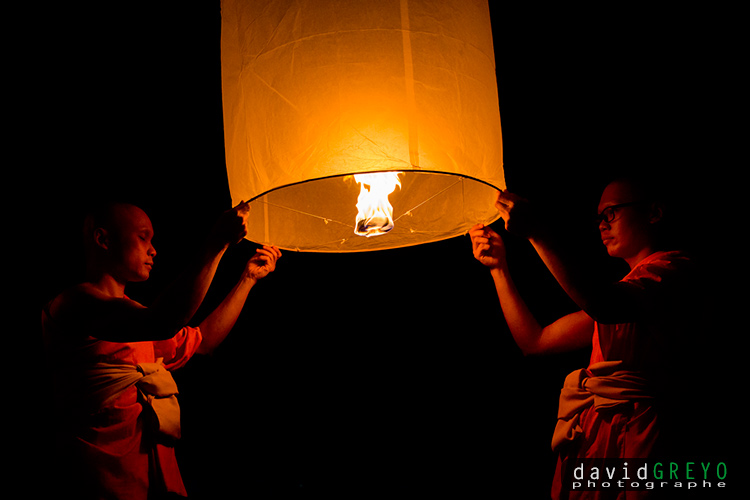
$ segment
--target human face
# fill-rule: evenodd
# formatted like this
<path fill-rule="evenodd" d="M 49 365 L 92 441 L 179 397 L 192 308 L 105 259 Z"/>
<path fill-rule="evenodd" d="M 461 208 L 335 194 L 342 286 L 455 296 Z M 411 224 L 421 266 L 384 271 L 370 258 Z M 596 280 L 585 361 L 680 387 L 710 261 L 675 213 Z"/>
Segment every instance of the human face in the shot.
<path fill-rule="evenodd" d="M 111 231 L 112 271 L 120 282 L 139 281 L 145 281 L 149 276 L 154 264 L 154 259 L 156 252 L 152 244 L 152 240 L 154 232 L 150 219 L 140 208 L 130 205 L 118 205 L 115 209 Z"/>
<path fill-rule="evenodd" d="M 649 228 L 651 220 L 645 207 L 647 203 L 638 203 L 637 195 L 628 183 L 617 181 L 609 184 L 602 194 L 598 208 L 599 215 L 608 209 L 613 212 L 613 217 L 610 223 L 605 219 L 600 220 L 599 227 L 601 238 L 610 256 L 622 258 L 632 267 L 653 251 Z"/>

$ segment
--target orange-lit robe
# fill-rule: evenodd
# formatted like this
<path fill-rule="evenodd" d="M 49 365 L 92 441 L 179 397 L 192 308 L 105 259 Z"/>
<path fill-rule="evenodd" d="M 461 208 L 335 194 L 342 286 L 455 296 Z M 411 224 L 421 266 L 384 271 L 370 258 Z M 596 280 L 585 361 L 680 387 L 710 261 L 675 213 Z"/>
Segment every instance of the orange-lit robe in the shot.
<path fill-rule="evenodd" d="M 641 297 L 642 313 L 637 322 L 614 324 L 595 323 L 592 352 L 589 367 L 569 374 L 561 394 L 558 422 L 553 438 L 553 448 L 559 455 L 552 491 L 553 499 L 613 498 L 613 492 L 566 492 L 565 470 L 576 465 L 575 460 L 585 458 L 645 458 L 664 452 L 665 432 L 676 428 L 664 421 L 670 403 L 667 396 L 677 396 L 678 384 L 686 357 L 682 352 L 692 344 L 695 314 L 691 314 L 692 286 L 692 262 L 683 252 L 656 252 L 637 264 L 622 281 L 636 288 Z M 627 498 L 640 498 L 649 492 L 628 492 Z M 675 437 L 669 436 L 670 444 Z M 623 493 L 618 499 L 626 498 Z"/>
<path fill-rule="evenodd" d="M 91 374 L 85 371 L 99 366 L 118 365 L 133 366 L 160 362 L 169 371 L 182 367 L 196 351 L 202 339 L 200 329 L 185 327 L 169 340 L 118 343 L 77 335 L 74 326 L 57 323 L 45 309 L 43 320 L 45 340 L 54 386 L 56 410 L 51 416 L 50 425 L 55 425 L 57 437 L 57 456 L 55 465 L 60 491 L 73 494 L 75 498 L 105 498 L 135 500 L 148 498 L 149 494 L 166 491 L 187 496 L 175 456 L 174 441 L 152 430 L 147 409 L 142 404 L 143 395 L 134 383 L 117 392 L 115 398 L 103 404 L 94 397 Z"/>

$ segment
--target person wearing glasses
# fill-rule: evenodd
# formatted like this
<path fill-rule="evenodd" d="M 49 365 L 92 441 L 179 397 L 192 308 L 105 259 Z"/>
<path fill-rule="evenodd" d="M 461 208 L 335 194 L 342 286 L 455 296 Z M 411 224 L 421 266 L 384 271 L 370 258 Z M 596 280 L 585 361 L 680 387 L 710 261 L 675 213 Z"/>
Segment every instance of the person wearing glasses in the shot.
<path fill-rule="evenodd" d="M 553 432 L 552 447 L 559 457 L 553 485 L 553 498 L 586 498 L 586 491 L 575 497 L 564 480 L 580 458 L 645 458 L 664 451 L 685 436 L 668 436 L 667 432 L 678 429 L 671 422 L 673 404 L 686 361 L 693 330 L 691 308 L 694 263 L 686 252 L 671 247 L 671 241 L 665 237 L 665 206 L 650 188 L 639 181 L 623 178 L 609 183 L 602 192 L 597 217 L 600 236 L 609 256 L 625 260 L 631 271 L 617 283 L 598 283 L 561 249 L 561 245 L 544 226 L 544 220 L 536 215 L 532 204 L 514 193 L 501 191 L 496 202 L 507 231 L 527 238 L 557 281 L 580 309 L 547 325 L 540 324 L 533 316 L 512 280 L 506 260 L 506 252 L 501 236 L 488 226 L 478 224 L 470 230 L 474 257 L 490 270 L 502 310 L 511 333 L 524 355 L 545 355 L 587 348 L 592 350 L 588 368 L 575 370 L 567 377 L 561 390 L 557 424 Z"/>

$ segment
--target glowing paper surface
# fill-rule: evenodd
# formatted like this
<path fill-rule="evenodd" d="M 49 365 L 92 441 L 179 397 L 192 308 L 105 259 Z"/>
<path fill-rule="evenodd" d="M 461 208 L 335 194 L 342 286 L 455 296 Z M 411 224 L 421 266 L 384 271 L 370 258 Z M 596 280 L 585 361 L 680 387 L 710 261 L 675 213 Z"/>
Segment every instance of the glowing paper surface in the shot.
<path fill-rule="evenodd" d="M 222 80 L 227 171 L 233 203 L 252 199 L 249 240 L 286 249 L 323 252 L 343 252 L 377 250 L 414 245 L 461 235 L 477 222 L 490 223 L 499 217 L 493 205 L 497 189 L 504 188 L 501 132 L 489 11 L 486 1 L 344 0 L 222 0 Z M 394 228 L 373 238 L 355 235 L 359 184 L 343 180 L 354 173 L 401 171 L 401 187 L 391 194 Z"/>

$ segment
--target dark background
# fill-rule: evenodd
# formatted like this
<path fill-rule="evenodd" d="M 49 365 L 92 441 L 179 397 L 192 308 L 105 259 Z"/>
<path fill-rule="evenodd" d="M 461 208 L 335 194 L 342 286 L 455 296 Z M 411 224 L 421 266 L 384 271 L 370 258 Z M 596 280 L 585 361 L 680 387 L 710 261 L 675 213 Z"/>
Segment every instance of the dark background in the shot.
<path fill-rule="evenodd" d="M 363 254 L 312 254 L 285 252 L 276 271 L 254 289 L 232 335 L 211 357 L 199 357 L 174 375 L 180 387 L 184 437 L 176 448 L 187 487 L 194 499 L 309 492 L 344 494 L 461 491 L 463 499 L 478 491 L 501 493 L 523 485 L 525 498 L 546 498 L 555 460 L 549 446 L 563 376 L 587 363 L 588 351 L 547 358 L 523 358 L 506 328 L 488 271 L 473 259 L 468 236 L 411 248 Z M 725 236 L 717 222 L 726 213 L 728 177 L 720 169 L 733 161 L 725 148 L 735 140 L 723 82 L 732 79 L 730 50 L 735 33 L 722 27 L 732 13 L 564 6 L 520 5 L 516 2 L 491 5 L 507 187 L 539 204 L 570 245 L 600 276 L 616 280 L 626 269 L 606 256 L 592 220 L 604 180 L 620 168 L 665 174 L 683 204 L 688 241 L 712 266 L 724 250 Z M 59 5 L 45 9 L 43 43 L 32 50 L 37 78 L 29 84 L 41 95 L 28 112 L 36 139 L 26 155 L 42 164 L 43 236 L 34 250 L 39 251 L 38 308 L 79 276 L 78 232 L 81 210 L 100 194 L 117 191 L 135 198 L 149 212 L 155 227 L 156 265 L 148 282 L 130 287 L 127 294 L 147 305 L 176 274 L 217 216 L 231 205 L 224 166 L 219 45 L 219 1 Z M 517 284 L 542 324 L 575 310 L 526 242 L 503 232 Z M 216 304 L 233 285 L 255 246 L 246 240 L 226 254 L 200 316 Z M 718 322 L 707 357 L 725 351 L 727 326 Z M 706 294 L 723 297 L 719 287 Z M 719 276 L 729 274 L 724 260 Z M 717 406 L 710 413 L 731 413 Z"/>

